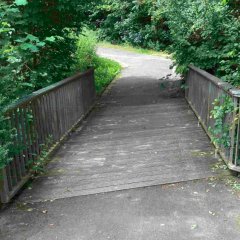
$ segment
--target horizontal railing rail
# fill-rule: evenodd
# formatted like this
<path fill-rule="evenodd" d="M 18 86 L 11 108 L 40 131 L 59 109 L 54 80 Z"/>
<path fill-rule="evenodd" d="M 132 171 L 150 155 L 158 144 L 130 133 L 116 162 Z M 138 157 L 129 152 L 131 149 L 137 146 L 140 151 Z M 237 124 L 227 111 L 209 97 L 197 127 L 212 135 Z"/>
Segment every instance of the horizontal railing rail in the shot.
<path fill-rule="evenodd" d="M 22 187 L 30 178 L 30 169 L 35 166 L 44 152 L 48 151 L 65 137 L 83 118 L 89 111 L 93 105 L 96 97 L 94 78 L 94 70 L 91 69 L 83 73 L 79 73 L 72 77 L 68 78 L 50 86 L 35 92 L 25 97 L 8 107 L 6 114 L 7 124 L 9 129 L 14 129 L 14 137 L 13 142 L 16 152 L 13 159 L 6 166 L 2 171 L 0 182 L 0 195 L 2 204 L 8 202 Z"/>
<path fill-rule="evenodd" d="M 223 146 L 221 143 L 220 147 L 214 140 L 213 142 L 216 148 L 223 159 L 226 163 L 229 168 L 234 171 L 240 172 L 239 134 L 240 132 L 239 109 L 240 105 L 240 90 L 212 75 L 198 68 L 193 66 L 189 66 L 189 70 L 186 81 L 186 90 L 185 95 L 186 99 L 198 118 L 203 127 L 211 139 L 215 138 L 210 130 L 210 129 L 214 129 L 215 120 L 211 117 L 211 113 L 214 108 L 214 104 L 215 99 L 220 99 L 220 104 L 224 104 L 223 103 L 222 97 L 227 96 L 232 99 L 233 107 L 233 111 L 227 114 L 222 120 L 224 125 L 229 126 L 230 147 Z"/>

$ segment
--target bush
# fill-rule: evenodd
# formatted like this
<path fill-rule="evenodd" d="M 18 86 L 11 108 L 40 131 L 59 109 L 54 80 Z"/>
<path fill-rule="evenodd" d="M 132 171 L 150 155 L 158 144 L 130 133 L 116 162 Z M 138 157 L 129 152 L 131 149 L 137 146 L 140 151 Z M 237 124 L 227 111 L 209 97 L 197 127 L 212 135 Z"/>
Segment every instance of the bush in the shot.
<path fill-rule="evenodd" d="M 76 33 L 80 31 L 82 22 L 85 17 L 82 10 L 80 9 L 81 3 L 78 1 L 68 1 L 68 4 L 61 1 L 52 1 L 50 0 L 38 1 L 16 0 L 13 2 L 5 0 L 0 2 L 0 66 L 1 64 L 0 73 L 1 81 L 0 86 L 1 92 L 4 96 L 6 100 L 12 101 L 28 93 L 41 88 L 58 81 L 64 78 L 74 71 L 72 68 L 75 62 L 73 56 L 76 50 Z"/>
<path fill-rule="evenodd" d="M 78 60 L 76 68 L 80 70 L 80 71 L 84 71 L 91 67 L 95 68 L 95 79 L 96 89 L 97 93 L 101 93 L 104 89 L 114 78 L 120 71 L 121 69 L 121 65 L 116 62 L 109 59 L 104 58 L 100 57 L 96 54 L 97 46 L 97 37 L 96 32 L 90 30 L 85 28 L 79 37 L 77 43 L 77 51 L 76 55 Z"/>
<path fill-rule="evenodd" d="M 78 60 L 77 64 L 77 68 L 81 71 L 84 71 L 91 67 L 94 67 L 97 56 L 96 52 L 97 44 L 97 37 L 95 32 L 85 28 L 81 34 L 78 38 L 77 45 L 77 50 L 76 55 Z"/>
<path fill-rule="evenodd" d="M 235 17 L 232 11 L 227 3 L 216 1 L 188 0 L 186 1 L 170 1 L 168 7 L 168 13 L 169 19 L 168 23 L 171 30 L 171 34 L 173 41 L 171 48 L 174 54 L 174 58 L 178 67 L 176 68 L 180 73 L 184 73 L 186 71 L 189 64 L 193 64 L 235 85 L 239 86 L 240 82 L 240 34 L 240 23 L 239 19 Z"/>
<path fill-rule="evenodd" d="M 104 58 L 99 57 L 96 59 L 95 66 L 95 79 L 96 89 L 97 93 L 101 93 L 105 88 L 117 75 L 120 72 L 121 68 L 120 64 L 112 60 Z"/>
<path fill-rule="evenodd" d="M 0 3 L 0 168 L 4 166 L 9 159 L 11 159 L 11 155 L 14 149 L 11 143 L 13 133 L 7 127 L 4 115 L 5 108 L 11 103 L 25 95 L 33 91 L 49 85 L 66 77 L 70 74 L 75 71 L 74 67 L 76 62 L 75 54 L 76 50 L 76 36 L 81 30 L 82 24 L 86 19 L 88 15 L 88 9 L 91 9 L 92 2 L 83 0 L 72 0 L 60 1 L 44 0 L 40 1 L 20 0 L 1 0 Z"/>
<path fill-rule="evenodd" d="M 166 18 L 160 1 L 154 1 L 150 0 L 138 1 L 103 0 L 101 5 L 98 5 L 97 9 L 94 9 L 94 13 L 92 16 L 92 20 L 99 28 L 100 26 L 99 32 L 101 39 L 109 41 L 113 43 L 129 43 L 135 46 L 150 48 L 156 50 L 164 50 L 171 44 L 171 40 L 168 27 L 166 23 Z"/>

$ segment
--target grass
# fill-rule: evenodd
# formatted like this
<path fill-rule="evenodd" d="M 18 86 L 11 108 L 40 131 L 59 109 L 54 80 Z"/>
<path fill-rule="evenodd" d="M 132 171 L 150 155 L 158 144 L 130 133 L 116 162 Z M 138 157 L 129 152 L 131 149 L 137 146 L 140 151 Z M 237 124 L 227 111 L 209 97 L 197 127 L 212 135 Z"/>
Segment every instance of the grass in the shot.
<path fill-rule="evenodd" d="M 98 57 L 95 60 L 95 82 L 96 90 L 98 94 L 101 94 L 104 90 L 116 76 L 120 73 L 121 69 L 121 65 L 117 62 L 106 58 Z"/>
<path fill-rule="evenodd" d="M 79 36 L 77 44 L 77 50 L 76 55 L 78 60 L 77 67 L 80 71 L 84 71 L 90 67 L 95 67 L 95 75 L 96 93 L 101 94 L 104 90 L 115 77 L 120 73 L 121 69 L 121 65 L 116 61 L 105 58 L 99 57 L 96 52 L 97 46 L 124 50 L 141 54 L 146 54 L 165 57 L 166 58 L 172 57 L 166 52 L 160 52 L 152 50 L 134 47 L 128 44 L 116 45 L 112 44 L 108 42 L 98 42 L 98 38 L 96 32 L 85 28 L 80 36 Z"/>
<path fill-rule="evenodd" d="M 112 48 L 114 49 L 125 50 L 131 52 L 142 54 L 146 54 L 150 55 L 159 56 L 167 58 L 171 58 L 171 56 L 168 52 L 162 51 L 156 51 L 148 49 L 146 49 L 138 47 L 134 47 L 128 44 L 122 44 L 118 45 L 112 44 L 108 42 L 102 41 L 104 42 L 99 42 L 98 45 L 100 47 Z"/>
<path fill-rule="evenodd" d="M 101 94 L 104 90 L 109 84 L 117 75 L 121 70 L 121 66 L 118 62 L 98 56 L 96 52 L 97 46 L 97 37 L 96 32 L 93 31 L 86 28 L 85 28 L 82 33 L 79 37 L 77 43 L 77 49 L 76 56 L 78 60 L 77 66 L 76 66 L 80 71 L 84 71 L 90 67 L 94 67 L 95 71 L 95 82 L 96 90 L 97 94 Z"/>

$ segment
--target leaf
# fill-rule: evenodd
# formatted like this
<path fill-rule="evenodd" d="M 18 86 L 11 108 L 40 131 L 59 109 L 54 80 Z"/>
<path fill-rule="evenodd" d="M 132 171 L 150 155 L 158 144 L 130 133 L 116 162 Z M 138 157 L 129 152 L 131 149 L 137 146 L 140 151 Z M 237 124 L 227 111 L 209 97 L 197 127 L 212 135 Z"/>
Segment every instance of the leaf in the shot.
<path fill-rule="evenodd" d="M 28 34 L 26 38 L 27 39 L 31 41 L 39 41 L 39 38 L 34 36 L 35 35 L 29 34 Z"/>
<path fill-rule="evenodd" d="M 56 40 L 54 36 L 50 36 L 52 37 L 46 37 L 46 39 L 44 40 L 51 42 L 55 42 L 55 40 Z"/>
<path fill-rule="evenodd" d="M 12 8 L 7 11 L 14 13 L 19 13 L 20 12 L 18 8 Z"/>
<path fill-rule="evenodd" d="M 33 52 L 37 52 L 38 50 L 38 48 L 34 45 L 30 43 L 24 43 L 20 45 L 20 48 L 23 50 L 31 50 Z"/>
<path fill-rule="evenodd" d="M 29 87 L 34 87 L 34 84 L 26 82 L 25 82 L 21 84 L 22 86 Z"/>
<path fill-rule="evenodd" d="M 15 0 L 15 4 L 18 6 L 23 6 L 28 4 L 27 0 Z"/>
<path fill-rule="evenodd" d="M 40 47 L 43 47 L 47 44 L 44 42 L 38 42 L 36 45 Z"/>

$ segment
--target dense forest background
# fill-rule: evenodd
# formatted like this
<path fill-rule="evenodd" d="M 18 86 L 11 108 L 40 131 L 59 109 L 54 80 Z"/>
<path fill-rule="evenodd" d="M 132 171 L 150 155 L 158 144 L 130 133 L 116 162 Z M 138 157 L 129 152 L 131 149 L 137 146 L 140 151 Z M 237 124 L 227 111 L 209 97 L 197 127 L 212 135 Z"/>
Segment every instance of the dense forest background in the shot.
<path fill-rule="evenodd" d="M 126 43 L 136 46 L 161 51 L 167 51 L 172 54 L 178 72 L 184 74 L 189 64 L 193 64 L 237 86 L 240 84 L 240 0 L 135 0 L 131 1 L 123 0 L 43 0 L 39 1 L 25 0 L 1 0 L 0 5 L 0 143 L 0 164 L 6 162 L 7 157 L 14 147 L 11 143 L 13 132 L 6 128 L 4 112 L 8 105 L 29 93 L 47 86 L 91 65 L 99 70 L 97 79 L 103 80 L 116 74 L 119 68 L 115 63 L 100 59 L 96 55 L 96 39 L 84 29 L 89 28 L 96 32 L 100 40 L 104 40 L 119 44 Z M 101 85 L 97 85 L 97 89 L 101 89 Z"/>
<path fill-rule="evenodd" d="M 188 64 L 193 64 L 210 72 L 233 84 L 238 86 L 240 82 L 240 33 L 240 0 L 147 0 L 137 0 L 133 1 L 119 0 L 103 0 L 101 4 L 97 5 L 92 13 L 91 17 L 93 25 L 97 29 L 101 38 L 115 43 L 129 43 L 135 46 L 146 48 L 154 49 L 158 51 L 166 50 L 172 53 L 176 64 L 178 72 L 182 73 L 186 72 Z"/>

